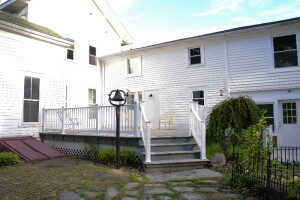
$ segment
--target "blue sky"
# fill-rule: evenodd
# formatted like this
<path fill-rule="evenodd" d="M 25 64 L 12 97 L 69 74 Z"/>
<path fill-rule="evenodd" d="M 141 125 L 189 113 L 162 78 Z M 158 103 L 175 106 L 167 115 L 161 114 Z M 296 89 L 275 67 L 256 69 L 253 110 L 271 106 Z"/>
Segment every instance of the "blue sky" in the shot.
<path fill-rule="evenodd" d="M 237 27 L 273 21 L 296 17 L 300 17 L 300 0 L 107 0 L 117 16 L 134 39 L 134 47 L 139 47 L 186 37 L 194 36 Z"/>

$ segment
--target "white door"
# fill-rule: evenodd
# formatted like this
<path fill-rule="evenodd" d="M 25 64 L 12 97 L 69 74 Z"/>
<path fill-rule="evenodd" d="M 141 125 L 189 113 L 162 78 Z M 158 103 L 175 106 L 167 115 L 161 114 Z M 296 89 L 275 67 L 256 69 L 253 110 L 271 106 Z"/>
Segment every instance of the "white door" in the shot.
<path fill-rule="evenodd" d="M 144 97 L 145 107 L 145 111 L 149 121 L 151 121 L 151 129 L 158 129 L 159 122 L 160 116 L 160 101 L 159 90 L 146 90 L 148 91 L 144 91 Z"/>
<path fill-rule="evenodd" d="M 280 101 L 279 104 L 279 126 L 280 142 L 280 146 L 300 146 L 300 117 L 299 119 L 300 113 L 300 100 L 290 100 L 288 101 Z"/>

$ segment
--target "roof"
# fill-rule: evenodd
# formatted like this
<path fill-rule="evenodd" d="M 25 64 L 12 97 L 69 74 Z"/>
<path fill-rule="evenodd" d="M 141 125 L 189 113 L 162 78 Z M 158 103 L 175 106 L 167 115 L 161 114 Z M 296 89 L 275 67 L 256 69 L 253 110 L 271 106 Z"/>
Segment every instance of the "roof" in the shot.
<path fill-rule="evenodd" d="M 42 26 L 29 22 L 21 17 L 17 15 L 8 13 L 3 11 L 0 11 L 0 20 L 8 22 L 25 28 L 42 33 L 62 39 L 66 39 L 65 38 L 48 28 Z"/>
<path fill-rule="evenodd" d="M 197 39 L 202 39 L 207 38 L 224 36 L 226 35 L 235 33 L 241 31 L 249 31 L 263 28 L 268 27 L 276 26 L 300 22 L 300 17 L 295 17 L 297 18 L 293 18 L 277 21 L 264 23 L 246 26 L 239 27 L 211 33 L 195 36 L 165 42 L 151 45 L 137 48 L 133 49 L 108 55 L 103 56 L 100 58 L 106 58 L 118 55 L 145 50 L 167 46 Z"/>

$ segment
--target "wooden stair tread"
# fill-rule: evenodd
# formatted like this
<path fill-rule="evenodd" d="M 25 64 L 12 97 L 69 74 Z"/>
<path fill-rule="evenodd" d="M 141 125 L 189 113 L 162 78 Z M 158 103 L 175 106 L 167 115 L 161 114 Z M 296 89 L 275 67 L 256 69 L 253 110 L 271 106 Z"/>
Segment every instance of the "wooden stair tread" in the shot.
<path fill-rule="evenodd" d="M 185 151 L 174 151 L 158 152 L 151 152 L 151 155 L 157 155 L 172 154 L 180 154 L 195 153 L 199 153 L 202 151 L 198 150 L 189 150 Z M 144 155 L 147 153 L 143 152 L 141 153 Z"/>

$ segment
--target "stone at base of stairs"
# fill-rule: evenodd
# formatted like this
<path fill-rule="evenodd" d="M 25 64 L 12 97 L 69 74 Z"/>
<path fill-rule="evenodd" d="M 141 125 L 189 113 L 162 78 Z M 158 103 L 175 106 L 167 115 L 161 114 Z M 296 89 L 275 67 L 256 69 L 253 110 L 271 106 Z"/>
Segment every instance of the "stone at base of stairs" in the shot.
<path fill-rule="evenodd" d="M 171 172 L 184 171 L 188 170 L 199 169 L 207 167 L 210 161 L 206 159 L 207 160 L 195 159 L 184 159 L 182 160 L 170 160 L 158 161 L 154 161 L 150 163 L 144 163 L 144 166 L 145 172 Z"/>

